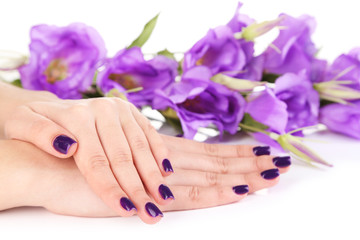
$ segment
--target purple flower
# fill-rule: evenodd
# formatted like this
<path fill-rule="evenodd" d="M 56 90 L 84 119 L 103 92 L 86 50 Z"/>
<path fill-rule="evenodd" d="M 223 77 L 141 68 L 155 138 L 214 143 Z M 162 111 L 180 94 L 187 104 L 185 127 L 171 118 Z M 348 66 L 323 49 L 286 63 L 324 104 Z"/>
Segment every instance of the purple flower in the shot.
<path fill-rule="evenodd" d="M 284 74 L 290 72 L 296 74 L 305 68 L 310 80 L 314 82 L 319 81 L 324 77 L 326 66 L 326 61 L 316 59 L 315 56 L 317 50 L 311 39 L 311 35 L 315 28 L 315 21 L 312 17 L 305 15 L 298 18 L 294 18 L 288 15 L 283 14 L 279 16 L 284 19 L 279 23 L 282 28 L 278 36 L 267 49 L 264 53 L 265 59 L 265 65 L 264 67 L 266 72 L 277 74 Z"/>
<path fill-rule="evenodd" d="M 209 80 L 212 74 L 208 68 L 200 66 L 195 67 L 184 73 L 180 82 L 175 83 L 165 91 L 157 90 L 157 95 L 153 102 L 153 108 L 156 109 L 166 110 L 168 108 L 175 110 L 180 120 L 186 138 L 193 138 L 199 127 L 206 127 L 213 124 L 218 128 L 220 132 L 227 131 L 233 134 L 237 131 L 239 123 L 243 117 L 245 101 L 241 95 Z"/>
<path fill-rule="evenodd" d="M 329 67 L 326 74 L 326 81 L 337 80 L 344 80 L 353 82 L 353 84 L 346 86 L 356 89 L 360 90 L 360 48 L 354 48 L 347 54 L 343 54 L 336 58 L 334 62 Z"/>
<path fill-rule="evenodd" d="M 248 96 L 247 100 L 246 113 L 250 114 L 253 119 L 259 122 L 268 127 L 267 132 L 273 132 L 279 134 L 284 134 L 287 125 L 288 119 L 288 114 L 286 110 L 286 104 L 277 98 L 274 93 L 271 89 L 266 88 L 264 91 L 259 92 L 255 92 Z M 252 134 L 255 139 L 262 142 L 275 147 L 280 148 L 282 147 L 267 135 L 262 133 L 257 132 Z"/>
<path fill-rule="evenodd" d="M 288 132 L 302 127 L 314 125 L 318 123 L 318 118 L 319 106 L 320 102 L 319 95 L 314 89 L 310 81 L 307 76 L 305 71 L 303 71 L 298 74 L 291 73 L 287 73 L 277 79 L 275 85 L 275 93 L 276 97 L 286 103 L 287 107 L 288 116 L 288 120 L 286 128 L 286 132 Z"/>
<path fill-rule="evenodd" d="M 235 13 L 232 19 L 228 22 L 227 27 L 228 25 L 231 29 L 233 33 L 241 32 L 243 28 L 255 22 L 255 21 L 248 16 L 240 13 L 240 10 L 243 4 L 240 2 L 239 2 Z"/>
<path fill-rule="evenodd" d="M 152 59 L 147 61 L 145 60 L 140 48 L 134 47 L 129 49 L 125 49 L 118 52 L 115 57 L 111 59 L 105 64 L 105 68 L 98 74 L 97 83 L 101 90 L 105 93 L 107 93 L 114 88 L 122 92 L 140 87 L 142 87 L 141 91 L 129 93 L 127 95 L 128 100 L 139 107 L 145 105 L 151 104 L 154 94 L 154 89 L 163 89 L 170 85 L 175 79 L 177 72 L 177 62 L 164 56 L 157 56 Z"/>
<path fill-rule="evenodd" d="M 246 64 L 246 57 L 244 51 L 237 40 L 236 40 L 232 31 L 229 27 L 225 26 L 221 26 L 214 29 L 210 29 L 206 35 L 206 36 L 199 40 L 190 50 L 186 52 L 184 58 L 183 66 L 184 72 L 196 66 L 206 66 L 211 70 L 211 74 L 213 75 L 224 72 L 240 72 Z"/>
<path fill-rule="evenodd" d="M 274 93 L 271 89 L 266 88 L 264 91 L 259 92 L 255 92 L 249 95 L 247 99 L 248 102 L 246 108 L 246 113 L 249 113 L 253 119 L 269 127 L 268 131 L 271 131 L 280 134 L 286 133 L 285 132 L 288 120 L 288 114 L 286 110 L 287 107 L 285 103 L 277 98 Z"/>
<path fill-rule="evenodd" d="M 234 69 L 234 73 L 228 73 L 228 75 L 237 78 L 241 79 L 254 80 L 259 81 L 262 77 L 264 59 L 263 55 L 255 57 L 254 54 L 254 41 L 247 41 L 244 39 L 239 39 L 238 42 L 241 48 L 245 55 L 245 64 L 242 69 Z M 239 12 L 243 4 L 239 2 L 237 9 L 232 19 L 229 21 L 227 25 L 231 30 L 233 34 L 241 32 L 244 28 L 256 22 L 248 16 Z"/>
<path fill-rule="evenodd" d="M 34 26 L 31 30 L 30 57 L 29 63 L 19 68 L 22 83 L 25 88 L 33 90 L 46 90 L 51 92 L 64 99 L 68 98 L 73 99 L 82 98 L 81 93 L 87 90 L 91 84 L 99 61 L 105 57 L 106 51 L 104 42 L 96 30 L 81 23 L 75 23 L 65 27 L 61 27 L 45 25 Z"/>
<path fill-rule="evenodd" d="M 320 109 L 320 121 L 327 126 L 331 130 L 360 140 L 360 101 L 356 101 L 349 105 L 338 104 L 336 103 L 327 105 Z"/>

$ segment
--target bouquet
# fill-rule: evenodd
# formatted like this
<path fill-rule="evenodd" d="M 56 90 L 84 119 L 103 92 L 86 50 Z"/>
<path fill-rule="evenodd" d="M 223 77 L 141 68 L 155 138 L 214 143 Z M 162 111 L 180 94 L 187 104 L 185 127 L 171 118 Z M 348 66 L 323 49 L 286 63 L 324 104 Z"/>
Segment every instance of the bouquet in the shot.
<path fill-rule="evenodd" d="M 2 61 L 1 70 L 18 70 L 21 78 L 12 82 L 16 85 L 28 89 L 49 91 L 64 99 L 75 99 L 97 97 L 119 97 L 132 103 L 140 109 L 149 107 L 161 113 L 167 121 L 180 130 L 183 137 L 192 139 L 201 127 L 215 128 L 221 136 L 224 132 L 234 134 L 240 131 L 245 131 L 259 141 L 291 153 L 295 158 L 328 166 L 332 166 L 304 144 L 304 131 L 308 129 L 318 129 L 324 126 L 329 130 L 355 138 L 360 140 L 360 48 L 354 48 L 348 53 L 341 55 L 331 63 L 316 57 L 318 49 L 310 37 L 315 29 L 315 19 L 307 14 L 296 18 L 283 13 L 276 19 L 260 23 L 240 12 L 242 4 L 240 2 L 234 15 L 228 23 L 210 30 L 187 51 L 181 54 L 180 58 L 166 48 L 149 57 L 140 50 L 150 36 L 156 24 L 158 15 L 147 23 L 138 38 L 111 58 L 107 57 L 104 41 L 96 30 L 82 23 L 76 23 L 63 27 L 44 25 L 35 26 L 31 29 L 30 58 L 22 57 L 9 58 L 4 51 L 1 57 L 9 61 Z M 255 56 L 254 49 L 257 38 L 272 30 L 278 30 L 278 37 L 260 54 Z"/>

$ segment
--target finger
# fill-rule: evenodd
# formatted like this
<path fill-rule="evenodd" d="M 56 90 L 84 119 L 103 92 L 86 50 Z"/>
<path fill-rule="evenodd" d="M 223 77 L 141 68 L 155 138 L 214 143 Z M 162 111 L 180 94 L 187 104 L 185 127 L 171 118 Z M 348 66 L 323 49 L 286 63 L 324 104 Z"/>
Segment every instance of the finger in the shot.
<path fill-rule="evenodd" d="M 146 192 L 142 182 L 135 167 L 129 145 L 119 121 L 119 116 L 117 113 L 115 103 L 109 103 L 104 105 L 104 101 L 94 104 L 95 109 L 101 109 L 101 111 L 95 111 L 103 114 L 96 116 L 96 126 L 102 145 L 109 160 L 111 168 L 117 180 L 121 187 L 126 193 L 135 205 L 138 210 L 139 217 L 146 223 L 154 223 L 160 220 L 162 213 L 159 215 L 150 215 L 151 211 L 149 212 L 146 207 L 150 204 L 153 208 L 155 206 Z"/>
<path fill-rule="evenodd" d="M 187 170 L 177 169 L 177 174 L 172 175 L 166 178 L 169 185 L 174 186 L 188 186 L 211 187 L 225 187 L 223 186 L 233 187 L 239 185 L 249 185 L 249 192 L 254 192 L 262 189 L 271 187 L 277 184 L 279 180 L 279 174 L 276 169 L 270 169 L 260 172 L 254 172 L 246 174 L 225 174 L 193 170 Z M 266 175 L 264 177 L 264 171 Z"/>
<path fill-rule="evenodd" d="M 85 178 L 89 185 L 98 196 L 112 209 L 120 216 L 132 216 L 136 211 L 133 204 L 126 194 L 121 188 L 116 180 L 112 171 L 108 160 L 104 152 L 95 127 L 95 120 L 93 115 L 88 106 L 84 105 L 75 105 L 66 109 L 66 105 L 58 106 L 55 103 L 52 108 L 50 104 L 32 104 L 32 109 L 40 114 L 45 115 L 53 121 L 75 135 L 79 143 L 77 150 L 73 157 L 80 171 Z M 62 107 L 67 110 L 68 114 L 59 114 L 59 111 Z"/>
<path fill-rule="evenodd" d="M 214 156 L 195 153 L 183 152 L 180 154 L 176 151 L 171 151 L 170 154 L 171 159 L 173 159 L 173 164 L 174 168 L 189 169 L 203 171 L 222 173 L 247 173 L 255 171 L 259 171 L 277 167 L 285 170 L 281 172 L 284 172 L 288 170 L 287 167 L 291 165 L 290 157 L 287 156 L 277 157 L 265 155 L 257 157 L 232 157 Z"/>
<path fill-rule="evenodd" d="M 267 146 L 242 145 L 236 145 L 214 144 L 206 143 L 202 142 L 198 142 L 191 140 L 183 138 L 161 135 L 161 136 L 168 147 L 175 150 L 208 155 L 211 156 L 234 157 L 250 157 L 264 155 L 270 155 L 270 148 Z"/>
<path fill-rule="evenodd" d="M 102 200 L 118 214 L 121 216 L 129 216 L 133 215 L 136 209 L 127 195 L 121 188 L 116 180 L 112 171 L 108 160 L 104 152 L 98 139 L 96 131 L 89 126 L 81 130 L 79 129 L 74 131 L 77 135 L 80 142 L 78 150 L 74 157 L 79 169 L 85 177 L 88 183 L 97 195 L 101 197 Z"/>
<path fill-rule="evenodd" d="M 139 126 L 131 113 L 130 106 L 129 104 L 119 104 L 119 108 L 121 113 L 120 118 L 121 125 L 124 126 L 123 129 L 131 150 L 135 166 L 140 176 L 148 191 L 152 196 L 157 203 L 162 204 L 167 204 L 174 200 L 174 196 L 170 189 L 166 185 L 158 166 L 153 156 L 148 142 L 143 131 Z"/>
<path fill-rule="evenodd" d="M 44 151 L 54 156 L 61 158 L 69 158 L 76 152 L 78 144 L 75 137 L 67 130 L 44 116 L 33 111 L 29 108 L 25 106 L 21 106 L 6 124 L 5 127 L 5 131 L 7 138 L 25 141 L 33 144 Z"/>
<path fill-rule="evenodd" d="M 220 187 L 211 187 L 189 186 L 171 186 L 173 190 L 177 197 L 177 201 L 170 205 L 162 206 L 160 208 L 165 211 L 180 210 L 186 210 L 204 208 L 213 207 L 227 204 L 239 201 L 247 195 L 245 190 L 240 193 L 242 194 L 236 194 L 233 188 L 228 186 Z M 246 186 L 238 186 L 238 187 L 246 190 Z"/>
<path fill-rule="evenodd" d="M 169 159 L 169 152 L 164 140 L 161 136 L 151 124 L 151 123 L 145 116 L 141 114 L 135 106 L 131 105 L 131 110 L 134 117 L 140 127 L 143 131 L 147 139 L 154 157 L 163 176 L 167 176 L 174 172 L 172 165 Z"/>

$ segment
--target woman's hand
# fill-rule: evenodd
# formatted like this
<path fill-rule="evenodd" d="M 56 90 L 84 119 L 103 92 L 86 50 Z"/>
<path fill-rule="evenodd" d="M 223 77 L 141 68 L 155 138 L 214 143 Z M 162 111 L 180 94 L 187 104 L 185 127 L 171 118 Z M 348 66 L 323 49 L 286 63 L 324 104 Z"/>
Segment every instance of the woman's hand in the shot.
<path fill-rule="evenodd" d="M 290 163 L 289 158 L 285 157 L 279 159 L 268 155 L 255 156 L 254 147 L 245 145 L 233 146 L 198 143 L 194 141 L 166 136 L 162 136 L 166 143 L 173 162 L 173 166 L 176 173 L 166 178 L 166 182 L 172 189 L 176 199 L 172 204 L 159 207 L 165 211 L 193 209 L 211 207 L 239 201 L 247 195 L 247 191 L 252 192 L 273 186 L 279 181 L 278 170 L 282 173 L 288 171 Z M 0 141 L 0 148 L 4 154 L 0 155 L 0 184 L 6 188 L 0 192 L 0 210 L 18 206 L 42 206 L 53 212 L 68 215 L 93 217 L 116 216 L 117 212 L 107 206 L 94 194 L 72 159 L 59 159 L 43 152 L 30 144 L 18 141 Z M 147 223 L 156 223 L 155 219 L 149 218 Z M 259 148 L 255 148 L 255 152 L 259 153 Z M 265 148 L 262 153 L 267 153 Z M 139 211 L 139 215 L 144 214 Z"/>
<path fill-rule="evenodd" d="M 167 186 L 163 176 L 171 175 L 172 169 L 167 148 L 163 140 L 150 123 L 132 104 L 117 98 L 99 98 L 97 99 L 40 101 L 24 104 L 18 107 L 5 123 L 5 134 L 7 138 L 25 141 L 35 145 L 46 152 L 58 158 L 66 159 L 73 156 L 77 166 L 91 188 L 115 213 L 121 216 L 130 216 L 137 212 L 144 222 L 160 221 L 162 213 L 152 201 L 162 205 L 168 204 L 174 200 L 174 195 Z"/>

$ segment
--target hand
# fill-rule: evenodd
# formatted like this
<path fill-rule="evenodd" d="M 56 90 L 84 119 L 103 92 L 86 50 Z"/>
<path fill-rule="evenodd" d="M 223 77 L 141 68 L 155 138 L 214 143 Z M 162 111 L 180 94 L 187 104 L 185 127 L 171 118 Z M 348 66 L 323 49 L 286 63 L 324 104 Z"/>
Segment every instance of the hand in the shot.
<path fill-rule="evenodd" d="M 161 205 L 169 204 L 174 198 L 163 177 L 171 174 L 172 170 L 168 155 L 168 151 L 162 139 L 146 118 L 131 104 L 117 98 L 100 98 L 98 99 L 70 100 L 38 101 L 21 105 L 5 123 L 5 135 L 10 139 L 17 139 L 31 143 L 48 153 L 56 157 L 65 159 L 73 156 L 81 173 L 95 193 L 116 213 L 121 216 L 132 216 L 136 211 L 143 221 L 150 222 L 159 221 L 162 214 L 154 218 L 149 212 L 158 210 L 153 200 Z"/>
<path fill-rule="evenodd" d="M 272 175 L 272 179 L 265 179 L 263 173 L 270 168 L 276 173 L 277 169 L 274 163 L 274 157 L 266 155 L 256 157 L 253 152 L 253 146 L 240 145 L 236 146 L 221 145 L 198 143 L 194 141 L 166 136 L 162 136 L 166 143 L 173 161 L 174 169 L 176 173 L 166 178 L 166 182 L 173 190 L 176 200 L 173 204 L 159 207 L 164 211 L 193 209 L 209 207 L 232 203 L 240 200 L 246 196 L 246 186 L 248 185 L 249 193 L 273 186 L 279 181 L 279 177 Z M 4 150 L 0 158 L 0 184 L 8 188 L 0 192 L 0 199 L 5 200 L 15 196 L 17 201 L 11 200 L 11 204 L 1 203 L 0 210 L 18 206 L 42 206 L 56 213 L 77 216 L 97 217 L 116 216 L 116 212 L 104 204 L 91 190 L 72 159 L 59 159 L 43 152 L 29 144 L 17 141 L 0 141 L 0 149 Z M 282 167 L 278 169 L 282 173 L 289 171 L 289 167 Z M 234 186 L 241 186 L 237 189 L 239 194 L 235 194 Z M 19 177 L 24 184 L 19 185 Z"/>

